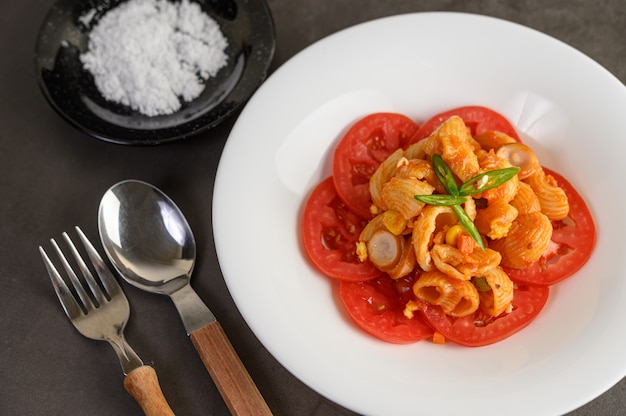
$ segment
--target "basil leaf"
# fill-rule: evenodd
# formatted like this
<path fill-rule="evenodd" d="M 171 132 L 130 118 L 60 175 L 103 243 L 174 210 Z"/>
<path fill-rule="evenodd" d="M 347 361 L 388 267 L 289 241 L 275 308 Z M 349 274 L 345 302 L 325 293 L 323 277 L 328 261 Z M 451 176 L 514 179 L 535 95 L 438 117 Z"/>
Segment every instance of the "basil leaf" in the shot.
<path fill-rule="evenodd" d="M 508 168 L 498 169 L 485 172 L 478 175 L 463 183 L 458 189 L 460 195 L 471 195 L 483 192 L 499 186 L 503 184 L 515 176 L 519 172 L 520 168 L 516 167 L 510 167 Z"/>
<path fill-rule="evenodd" d="M 452 207 L 459 220 L 461 224 L 475 241 L 481 249 L 485 250 L 484 243 L 480 234 L 478 230 L 472 220 L 463 208 L 459 205 L 453 205 Z"/>
<path fill-rule="evenodd" d="M 434 171 L 439 181 L 440 181 L 444 188 L 450 195 L 459 196 L 459 191 L 455 180 L 453 174 L 447 164 L 443 160 L 439 154 L 433 154 L 431 160 L 433 165 Z"/>
<path fill-rule="evenodd" d="M 443 194 L 434 194 L 432 195 L 414 195 L 415 199 L 422 202 L 426 204 L 440 206 L 448 206 L 462 204 L 467 201 L 467 196 L 458 196 Z"/>

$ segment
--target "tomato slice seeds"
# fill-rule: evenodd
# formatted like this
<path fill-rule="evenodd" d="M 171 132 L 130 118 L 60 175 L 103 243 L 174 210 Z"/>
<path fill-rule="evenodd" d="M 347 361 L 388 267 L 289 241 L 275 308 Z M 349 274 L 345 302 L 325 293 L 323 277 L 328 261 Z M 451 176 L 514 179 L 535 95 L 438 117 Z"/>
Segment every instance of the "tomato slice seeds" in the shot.
<path fill-rule="evenodd" d="M 359 120 L 349 129 L 336 147 L 333 158 L 333 178 L 337 193 L 352 211 L 364 218 L 371 218 L 370 205 L 372 204 L 369 191 L 369 180 L 380 164 L 392 153 L 399 148 L 406 146 L 417 131 L 419 127 L 414 121 L 404 115 L 393 113 L 374 113 Z"/>
<path fill-rule="evenodd" d="M 525 269 L 519 269 L 503 268 L 513 281 L 524 284 L 541 285 L 547 286 L 555 284 L 571 276 L 579 270 L 590 258 L 596 243 L 596 231 L 591 214 L 583 199 L 573 186 L 561 175 L 544 167 L 544 171 L 555 179 L 559 187 L 565 191 L 569 204 L 569 215 L 567 219 L 553 223 L 552 246 L 551 256 L 542 258 Z"/>
<path fill-rule="evenodd" d="M 366 332 L 384 341 L 401 344 L 412 343 L 431 337 L 435 331 L 417 314 L 410 320 L 403 313 L 406 303 L 411 297 L 410 289 L 414 280 L 413 277 L 400 279 L 395 281 L 386 276 L 381 277 L 364 282 L 341 282 L 339 290 L 341 299 L 349 314 L 357 325 Z"/>
<path fill-rule="evenodd" d="M 306 253 L 313 264 L 324 274 L 335 279 L 353 281 L 366 281 L 384 274 L 370 262 L 361 262 L 356 255 L 356 243 L 360 233 L 367 221 L 355 214 L 338 198 L 332 178 L 330 177 L 319 183 L 309 197 L 303 212 L 302 229 L 303 242 Z"/>
<path fill-rule="evenodd" d="M 431 305 L 424 301 L 416 300 L 419 310 L 428 324 L 445 338 L 458 344 L 470 347 L 484 346 L 498 342 L 509 337 L 527 326 L 539 313 L 547 302 L 549 291 L 548 286 L 525 286 L 519 285 L 514 289 L 513 310 L 500 316 L 493 318 L 479 310 L 473 314 L 460 318 L 454 318 L 445 314 L 439 306 Z"/>

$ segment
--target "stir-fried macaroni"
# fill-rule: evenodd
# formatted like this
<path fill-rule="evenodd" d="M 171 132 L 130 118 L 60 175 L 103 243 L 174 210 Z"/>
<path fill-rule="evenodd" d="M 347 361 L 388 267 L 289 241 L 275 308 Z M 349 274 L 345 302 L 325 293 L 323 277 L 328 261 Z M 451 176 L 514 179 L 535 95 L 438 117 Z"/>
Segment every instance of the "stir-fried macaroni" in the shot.
<path fill-rule="evenodd" d="M 568 215 L 569 207 L 566 195 L 553 178 L 545 173 L 531 149 L 501 132 L 489 132 L 473 137 L 461 118 L 453 115 L 428 137 L 405 150 L 399 149 L 388 157 L 370 179 L 373 218 L 361 233 L 357 251 L 362 261 L 368 258 L 380 269 L 395 279 L 408 275 L 418 268 L 422 270 L 413 286 L 414 295 L 419 299 L 441 307 L 447 315 L 458 317 L 470 315 L 479 309 L 494 317 L 511 311 L 514 285 L 502 267 L 524 268 L 539 260 L 549 247 L 553 229 L 551 221 L 564 219 Z M 459 220 L 452 207 L 429 205 L 414 199 L 415 195 L 445 194 L 445 189 L 437 178 L 430 159 L 435 154 L 440 155 L 460 184 L 484 172 L 513 166 L 520 167 L 518 174 L 501 185 L 468 198 L 463 207 L 483 238 L 485 249 L 481 248 L 459 224 Z M 411 318 L 417 307 L 411 300 L 406 306 L 405 315 Z"/>

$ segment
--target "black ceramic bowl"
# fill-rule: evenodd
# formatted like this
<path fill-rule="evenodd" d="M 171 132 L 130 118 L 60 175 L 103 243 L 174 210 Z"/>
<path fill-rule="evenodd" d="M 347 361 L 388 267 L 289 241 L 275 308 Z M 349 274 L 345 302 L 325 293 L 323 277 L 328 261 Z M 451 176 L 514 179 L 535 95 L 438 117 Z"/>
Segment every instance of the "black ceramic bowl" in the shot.
<path fill-rule="evenodd" d="M 228 65 L 207 81 L 201 95 L 189 102 L 184 102 L 181 109 L 170 115 L 147 116 L 124 105 L 108 101 L 98 91 L 91 73 L 83 67 L 79 56 L 87 51 L 89 31 L 105 13 L 120 4 L 125 0 L 59 0 L 53 5 L 41 27 L 36 45 L 35 64 L 39 85 L 46 99 L 62 117 L 84 132 L 99 139 L 120 144 L 151 145 L 182 139 L 207 130 L 217 125 L 247 101 L 266 76 L 275 50 L 275 36 L 274 25 L 270 10 L 264 0 L 192 0 L 200 5 L 201 9 L 218 23 L 222 32 L 228 41 Z M 95 16 L 87 27 L 80 18 L 91 10 L 98 10 Z"/>

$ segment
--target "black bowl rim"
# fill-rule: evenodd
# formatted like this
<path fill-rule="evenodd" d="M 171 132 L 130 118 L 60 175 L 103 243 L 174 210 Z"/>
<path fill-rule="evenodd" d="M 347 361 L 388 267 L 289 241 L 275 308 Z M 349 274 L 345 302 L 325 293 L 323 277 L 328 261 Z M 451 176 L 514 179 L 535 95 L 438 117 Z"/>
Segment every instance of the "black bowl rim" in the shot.
<path fill-rule="evenodd" d="M 62 49 L 67 49 L 68 45 L 78 49 L 78 45 L 57 34 L 63 31 L 79 35 L 85 49 L 89 30 L 78 23 L 78 16 L 74 16 L 72 23 L 66 20 L 64 27 L 57 27 L 51 20 L 60 13 L 69 15 L 76 12 L 77 7 L 86 10 L 102 5 L 100 10 L 106 11 L 126 0 L 96 0 L 85 2 L 78 0 L 58 0 L 50 8 L 40 28 L 35 49 L 35 67 L 38 84 L 46 100 L 61 117 L 81 131 L 95 138 L 116 144 L 139 145 L 153 145 L 181 140 L 210 130 L 225 120 L 242 107 L 267 77 L 276 47 L 276 37 L 274 20 L 266 0 L 233 1 L 237 10 L 236 15 L 221 18 L 211 11 L 211 15 L 218 23 L 234 27 L 238 23 L 246 24 L 247 30 L 235 55 L 236 61 L 232 70 L 240 72 L 225 81 L 235 82 L 227 93 L 213 102 L 213 107 L 197 116 L 186 118 L 182 117 L 179 123 L 175 119 L 182 111 L 166 116 L 148 117 L 127 108 L 120 108 L 126 115 L 150 123 L 169 118 L 168 126 L 153 128 L 134 128 L 106 120 L 91 109 L 85 99 L 92 101 L 80 82 L 68 87 L 58 80 L 57 60 Z M 210 9 L 212 0 L 190 0 L 200 4 L 205 12 Z M 69 96 L 59 97 L 55 90 L 63 87 Z M 50 68 L 52 55 L 55 59 L 54 67 Z M 237 35 L 243 35 L 243 30 L 236 30 Z M 80 74 L 75 73 L 65 75 L 76 77 Z M 122 106 L 113 103 L 113 108 Z M 231 43 L 233 39 L 225 33 Z M 72 100 L 71 106 L 66 99 Z M 201 100 L 202 96 L 193 101 Z"/>

